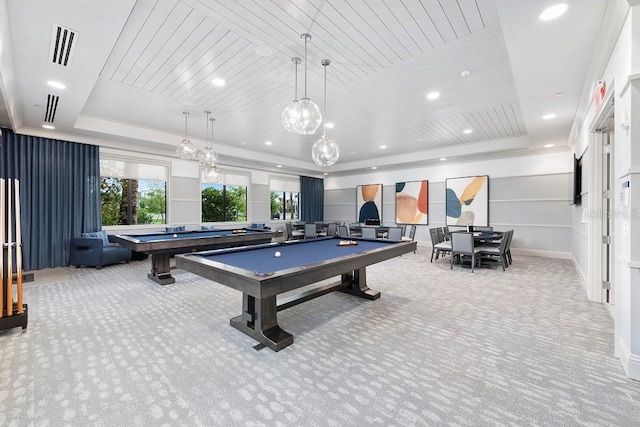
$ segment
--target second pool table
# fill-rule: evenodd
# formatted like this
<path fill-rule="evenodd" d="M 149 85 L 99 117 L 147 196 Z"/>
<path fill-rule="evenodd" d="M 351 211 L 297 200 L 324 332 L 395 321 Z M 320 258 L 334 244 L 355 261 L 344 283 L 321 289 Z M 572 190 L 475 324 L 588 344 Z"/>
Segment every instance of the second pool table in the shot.
<path fill-rule="evenodd" d="M 205 250 L 268 243 L 274 238 L 282 235 L 282 231 L 274 231 L 267 229 L 238 228 L 238 229 L 201 231 L 188 231 L 173 233 L 134 234 L 123 234 L 113 236 L 115 242 L 134 251 L 151 254 L 152 258 L 152 268 L 147 277 L 163 285 L 174 283 L 175 279 L 170 272 L 170 256 L 177 254 Z"/>

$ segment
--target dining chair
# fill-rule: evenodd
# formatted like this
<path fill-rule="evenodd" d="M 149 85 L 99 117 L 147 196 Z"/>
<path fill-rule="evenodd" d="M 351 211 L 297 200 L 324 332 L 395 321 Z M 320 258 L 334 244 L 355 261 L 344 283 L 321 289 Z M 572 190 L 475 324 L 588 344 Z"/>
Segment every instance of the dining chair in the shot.
<path fill-rule="evenodd" d="M 506 254 L 506 248 L 513 230 L 509 230 L 504 233 L 503 237 L 500 242 L 499 246 L 488 245 L 484 244 L 479 246 L 476 248 L 480 253 L 481 257 L 499 257 L 501 262 L 503 271 L 505 271 L 508 266 L 508 258 Z"/>
<path fill-rule="evenodd" d="M 431 262 L 433 261 L 433 257 L 435 253 L 436 260 L 438 259 L 440 254 L 446 255 L 444 254 L 451 252 L 452 247 L 451 246 L 451 242 L 446 240 L 439 240 L 443 237 L 438 232 L 437 228 L 432 228 L 429 230 L 432 243 L 432 247 Z"/>
<path fill-rule="evenodd" d="M 513 235 L 514 231 L 512 228 L 511 230 L 509 230 L 508 240 L 505 247 L 505 254 L 509 265 L 513 264 L 512 263 L 512 259 L 510 249 Z"/>
<path fill-rule="evenodd" d="M 377 237 L 377 232 L 375 227 L 362 227 L 362 232 L 361 230 L 362 236 L 360 237 L 364 238 L 371 239 L 376 239 Z"/>
<path fill-rule="evenodd" d="M 418 228 L 414 225 L 405 225 L 403 230 L 402 239 L 404 241 L 414 241 L 415 239 L 416 228 Z M 413 253 L 416 253 L 415 249 Z"/>
<path fill-rule="evenodd" d="M 471 271 L 473 274 L 476 263 L 476 254 L 479 254 L 480 250 L 474 246 L 474 237 L 472 233 L 459 232 L 451 234 L 451 264 L 450 268 L 453 269 L 454 260 L 457 258 L 462 262 L 462 256 L 471 256 Z"/>
<path fill-rule="evenodd" d="M 349 230 L 347 226 L 343 225 L 340 225 L 339 224 L 337 233 L 339 237 L 349 237 Z"/>
<path fill-rule="evenodd" d="M 294 230 L 291 222 L 287 222 L 285 225 L 287 233 L 286 239 L 288 240 L 299 239 L 303 237 L 304 237 L 304 232 L 300 230 Z"/>
<path fill-rule="evenodd" d="M 329 223 L 327 226 L 326 236 L 333 236 L 337 235 L 338 224 L 336 223 Z"/>
<path fill-rule="evenodd" d="M 402 227 L 389 227 L 388 230 L 387 234 L 387 238 L 388 240 L 401 241 L 403 236 L 402 235 Z"/>
<path fill-rule="evenodd" d="M 317 230 L 315 222 L 310 224 L 305 224 L 304 233 L 304 238 L 307 239 L 312 238 L 316 238 L 317 236 Z"/>
<path fill-rule="evenodd" d="M 362 227 L 360 223 L 356 222 L 357 223 L 350 223 L 349 226 L 349 231 L 351 236 L 357 237 L 361 237 L 361 231 Z"/>
<path fill-rule="evenodd" d="M 493 227 L 491 226 L 474 226 L 474 231 L 477 232 L 493 232 Z"/>

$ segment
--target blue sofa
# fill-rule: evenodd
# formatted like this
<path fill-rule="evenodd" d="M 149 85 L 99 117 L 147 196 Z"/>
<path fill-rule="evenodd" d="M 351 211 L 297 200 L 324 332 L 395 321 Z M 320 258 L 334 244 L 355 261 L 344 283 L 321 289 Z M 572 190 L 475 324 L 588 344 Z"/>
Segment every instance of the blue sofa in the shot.
<path fill-rule="evenodd" d="M 132 253 L 130 249 L 125 248 L 110 241 L 110 237 L 104 231 L 92 233 L 82 233 L 83 237 L 75 238 L 71 238 L 70 260 L 70 264 L 77 267 L 84 266 L 89 266 L 99 269 L 103 266 L 123 262 L 128 263 L 131 261 Z"/>

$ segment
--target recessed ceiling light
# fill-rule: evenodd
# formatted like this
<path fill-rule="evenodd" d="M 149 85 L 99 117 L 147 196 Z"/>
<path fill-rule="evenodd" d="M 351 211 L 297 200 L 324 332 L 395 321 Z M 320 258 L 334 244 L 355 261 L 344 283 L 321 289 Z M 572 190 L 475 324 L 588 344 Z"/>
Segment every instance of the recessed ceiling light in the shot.
<path fill-rule="evenodd" d="M 243 145 L 243 146 L 247 144 L 244 142 L 242 142 L 241 145 Z"/>
<path fill-rule="evenodd" d="M 465 134 L 469 134 L 473 132 L 473 130 L 471 129 L 467 129 L 463 130 L 463 133 Z"/>
<path fill-rule="evenodd" d="M 554 144 L 547 144 L 543 147 L 545 148 L 549 148 L 554 147 Z"/>
<path fill-rule="evenodd" d="M 554 96 L 559 97 L 559 96 L 563 96 L 565 94 L 561 92 L 558 92 L 554 94 Z"/>
<path fill-rule="evenodd" d="M 330 129 L 333 128 L 334 128 L 334 124 L 335 123 L 329 122 L 325 124 L 325 127 Z"/>
<path fill-rule="evenodd" d="M 373 170 L 377 169 L 377 166 L 374 166 L 370 168 Z"/>
<path fill-rule="evenodd" d="M 385 149 L 388 147 L 386 145 L 382 145 L 381 144 L 380 149 Z"/>
<path fill-rule="evenodd" d="M 429 92 L 426 97 L 430 100 L 434 100 L 438 98 L 439 98 L 440 95 L 439 92 Z"/>
<path fill-rule="evenodd" d="M 279 164 L 275 167 L 280 168 L 283 166 Z"/>
<path fill-rule="evenodd" d="M 272 142 L 270 141 L 265 141 L 265 145 L 272 145 Z"/>
<path fill-rule="evenodd" d="M 354 151 L 350 152 L 350 154 L 357 154 L 355 153 L 357 152 Z"/>
<path fill-rule="evenodd" d="M 544 115 L 541 117 L 545 120 L 548 120 L 556 118 L 556 114 L 554 113 L 549 113 Z"/>
<path fill-rule="evenodd" d="M 460 73 L 461 77 L 466 77 L 470 75 L 471 73 L 471 71 L 467 70 L 465 70 Z"/>
<path fill-rule="evenodd" d="M 62 83 L 54 81 L 47 81 L 47 84 L 51 87 L 58 89 L 66 89 L 66 85 L 65 85 Z"/>
<path fill-rule="evenodd" d="M 439 159 L 440 161 L 444 161 L 447 159 L 444 157 Z"/>
<path fill-rule="evenodd" d="M 46 125 L 42 125 L 43 128 L 52 130 L 56 128 L 54 126 L 45 124 Z"/>
<path fill-rule="evenodd" d="M 560 3 L 562 4 L 557 4 L 546 9 L 539 15 L 539 19 L 543 21 L 547 21 L 552 20 L 557 18 L 566 12 L 568 8 L 568 4 Z"/>
<path fill-rule="evenodd" d="M 217 79 L 213 79 L 212 82 L 213 85 L 216 86 L 220 87 L 225 85 L 225 80 L 220 78 L 215 78 Z"/>
<path fill-rule="evenodd" d="M 325 176 L 328 176 L 328 173 L 326 172 L 322 174 Z"/>

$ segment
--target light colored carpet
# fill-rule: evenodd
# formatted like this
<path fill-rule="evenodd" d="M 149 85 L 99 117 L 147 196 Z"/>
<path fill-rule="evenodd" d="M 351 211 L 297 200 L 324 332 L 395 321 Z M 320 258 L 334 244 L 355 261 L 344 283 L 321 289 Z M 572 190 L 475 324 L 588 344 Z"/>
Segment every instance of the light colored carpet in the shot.
<path fill-rule="evenodd" d="M 54 283 L 27 285 L 25 295 L 30 317 L 26 334 L 17 329 L 0 332 L 0 426 L 118 426 L 122 425 L 283 426 L 441 426 L 640 426 L 640 383 L 627 379 L 613 352 L 613 322 L 604 305 L 588 302 L 571 262 L 564 260 L 518 257 L 505 273 L 498 269 L 449 269 L 448 259 L 429 264 L 430 249 L 420 248 L 417 254 L 409 254 L 367 268 L 369 286 L 383 293 L 378 301 L 368 301 L 337 292 L 278 313 L 281 327 L 294 335 L 294 344 L 277 353 L 267 349 L 255 351 L 253 340 L 228 325 L 230 318 L 241 313 L 241 293 L 186 272 L 174 270 L 177 283 L 163 287 L 146 278 L 149 260 L 95 269 L 66 269 L 69 279 Z"/>

